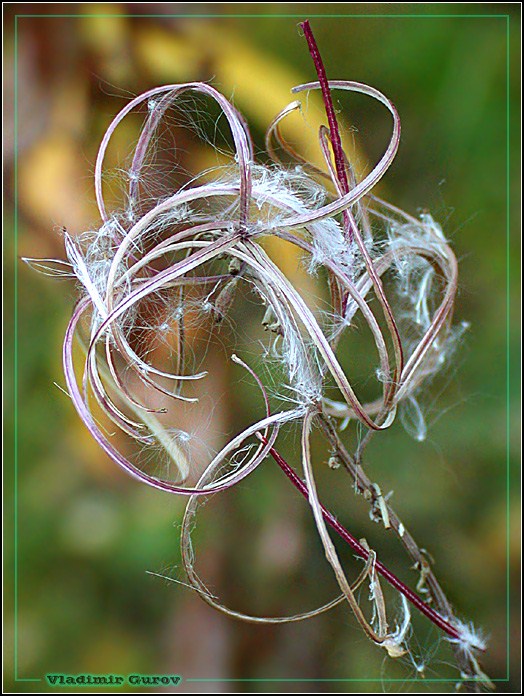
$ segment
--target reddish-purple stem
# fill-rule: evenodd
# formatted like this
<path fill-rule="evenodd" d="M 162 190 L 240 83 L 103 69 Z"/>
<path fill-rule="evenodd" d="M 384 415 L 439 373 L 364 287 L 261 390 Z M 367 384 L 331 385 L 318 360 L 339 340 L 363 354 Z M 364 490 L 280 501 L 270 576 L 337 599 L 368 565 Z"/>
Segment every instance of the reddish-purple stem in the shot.
<path fill-rule="evenodd" d="M 342 193 L 346 195 L 349 191 L 349 186 L 345 164 L 345 159 L 341 141 L 340 134 L 327 77 L 324 65 L 315 39 L 308 20 L 306 20 L 300 25 L 303 30 L 319 81 L 320 85 L 330 132 L 330 137 L 337 176 Z M 351 228 L 351 222 L 346 211 L 344 211 L 344 218 L 345 228 L 349 241 L 352 241 L 353 236 Z"/>
<path fill-rule="evenodd" d="M 319 80 L 329 126 L 331 140 L 338 179 L 344 194 L 348 193 L 349 187 L 345 165 L 339 130 L 325 68 L 308 19 L 299 25 L 303 29 Z"/>
<path fill-rule="evenodd" d="M 454 640 L 460 640 L 460 634 L 458 630 L 426 603 L 414 592 L 391 572 L 386 566 L 376 559 L 374 565 L 376 569 L 386 580 L 392 586 L 405 596 L 416 608 Z M 354 538 L 348 530 L 339 523 L 330 511 L 320 504 L 324 519 L 355 552 L 359 556 L 365 560 L 369 558 L 369 552 L 358 540 Z M 299 492 L 309 501 L 309 495 L 307 487 L 290 466 L 274 448 L 270 447 L 269 452 L 281 469 Z M 268 442 L 260 433 L 259 438 L 266 446 Z"/>

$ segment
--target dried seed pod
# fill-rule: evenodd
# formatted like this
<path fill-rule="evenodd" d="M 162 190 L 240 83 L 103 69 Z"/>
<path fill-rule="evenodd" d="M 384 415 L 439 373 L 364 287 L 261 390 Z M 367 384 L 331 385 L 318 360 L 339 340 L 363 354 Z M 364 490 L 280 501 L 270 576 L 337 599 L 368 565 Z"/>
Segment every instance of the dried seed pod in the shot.
<path fill-rule="evenodd" d="M 216 324 L 221 324 L 223 320 L 230 310 L 233 304 L 238 283 L 240 277 L 236 276 L 229 280 L 218 294 L 214 303 L 213 314 L 213 319 Z"/>

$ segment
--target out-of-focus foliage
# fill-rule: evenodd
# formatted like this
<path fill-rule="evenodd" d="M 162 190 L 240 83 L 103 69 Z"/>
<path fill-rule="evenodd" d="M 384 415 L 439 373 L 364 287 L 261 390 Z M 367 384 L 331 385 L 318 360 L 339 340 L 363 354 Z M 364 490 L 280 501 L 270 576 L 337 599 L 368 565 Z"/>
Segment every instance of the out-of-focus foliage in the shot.
<path fill-rule="evenodd" d="M 337 6 L 332 12 L 362 13 L 356 18 L 323 17 L 311 20 L 330 77 L 368 82 L 390 96 L 400 112 L 403 128 L 402 150 L 382 186 L 389 199 L 410 212 L 428 208 L 450 237 L 461 263 L 461 290 L 456 314 L 472 326 L 457 351 L 454 367 L 431 388 L 424 405 L 430 428 L 428 441 L 415 444 L 398 423 L 369 446 L 368 467 L 385 490 L 394 490 L 394 503 L 416 537 L 436 560 L 438 573 L 454 604 L 491 636 L 484 669 L 494 678 L 506 677 L 506 550 L 511 550 L 510 575 L 519 572 L 516 489 L 508 533 L 506 510 L 506 359 L 506 177 L 506 19 L 499 18 L 364 17 L 380 11 L 380 5 Z M 236 623 L 212 611 L 183 587 L 146 574 L 147 570 L 178 577 L 178 526 L 184 501 L 143 487 L 116 471 L 87 434 L 62 390 L 61 339 L 76 292 L 67 282 L 53 282 L 20 265 L 18 269 L 17 378 L 18 410 L 17 677 L 40 679 L 47 672 L 170 673 L 211 680 L 210 691 L 232 690 L 236 685 L 219 679 L 372 679 L 376 681 L 334 682 L 328 687 L 341 691 L 364 690 L 425 688 L 402 680 L 417 677 L 414 665 L 389 662 L 361 637 L 346 607 L 304 624 L 270 628 Z M 189 5 L 10 5 L 6 19 L 6 88 L 14 91 L 18 140 L 7 147 L 6 291 L 14 301 L 14 256 L 63 256 L 60 225 L 75 234 L 98 225 L 91 178 L 97 145 L 110 119 L 130 96 L 164 82 L 210 80 L 243 111 L 262 150 L 264 130 L 275 114 L 291 100 L 291 86 L 316 78 L 305 43 L 296 29 L 301 17 L 168 17 L 169 12 L 184 14 Z M 267 614 L 310 608 L 336 593 L 305 505 L 269 462 L 243 485 L 208 502 L 194 535 L 200 569 L 212 590 L 236 608 Z M 366 537 L 382 558 L 414 586 L 417 581 L 398 545 L 369 520 L 366 507 L 353 496 L 351 482 L 319 461 L 324 499 L 355 534 Z M 386 142 L 389 121 L 380 110 L 358 96 L 340 98 L 341 119 L 353 129 L 347 141 L 361 173 L 374 162 Z M 255 408 L 250 386 L 228 393 L 228 367 L 225 363 L 213 388 L 218 398 L 208 423 L 210 433 L 231 430 Z M 299 117 L 289 134 L 298 150 L 317 158 L 315 134 L 322 119 L 321 103 L 311 97 L 308 127 Z M 439 649 L 437 634 L 420 620 L 423 656 L 437 650 L 425 675 L 448 676 L 446 648 Z M 237 683 L 238 690 L 322 690 L 322 683 Z M 518 454 L 517 383 L 511 379 L 509 456 Z M 112 165 L 120 165 L 136 132 L 132 125 L 118 133 L 119 145 L 111 149 Z M 12 433 L 14 371 L 6 370 L 6 420 Z M 510 315 L 509 340 L 515 356 L 519 330 L 517 313 Z M 206 165 L 206 155 L 185 142 L 196 170 Z M 18 246 L 14 247 L 15 157 L 17 162 Z M 8 518 L 13 510 L 13 468 L 7 466 Z M 45 681 L 15 682 L 15 690 L 46 690 Z M 281 266 L 291 274 L 298 263 L 282 250 Z M 296 13 L 298 6 L 264 5 L 264 11 Z M 427 690 L 453 690 L 453 684 L 428 684 Z M 15 39 L 17 44 L 17 83 L 12 82 Z M 514 264 L 518 239 L 512 236 L 509 257 Z M 13 575 L 7 572 L 7 598 L 13 597 Z M 13 325 L 8 323 L 8 350 L 11 357 Z M 14 644 L 12 612 L 6 626 Z M 329 10 L 307 6 L 312 16 Z M 511 274 L 510 292 L 517 287 L 516 273 Z M 185 683 L 186 690 L 207 685 Z"/>

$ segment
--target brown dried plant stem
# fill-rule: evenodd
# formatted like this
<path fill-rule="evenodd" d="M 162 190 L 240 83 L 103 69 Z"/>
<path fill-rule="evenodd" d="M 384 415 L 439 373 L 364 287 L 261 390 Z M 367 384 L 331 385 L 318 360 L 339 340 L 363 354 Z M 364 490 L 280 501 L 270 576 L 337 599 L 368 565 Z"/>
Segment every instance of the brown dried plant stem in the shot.
<path fill-rule="evenodd" d="M 259 624 L 301 621 L 321 613 L 346 600 L 368 638 L 395 659 L 407 654 L 411 614 L 408 601 L 449 636 L 460 672 L 459 685 L 472 692 L 491 686 L 474 655 L 485 648 L 483 638 L 456 617 L 424 553 L 363 468 L 362 455 L 373 433 L 390 427 L 401 400 L 416 399 L 416 389 L 444 363 L 454 330 L 451 324 L 458 277 L 457 262 L 439 225 L 428 214 L 416 219 L 370 193 L 392 164 L 400 143 L 400 119 L 394 104 L 374 87 L 353 81 L 328 79 L 309 21 L 301 23 L 319 80 L 294 87 L 292 93 L 321 89 L 329 128 L 321 125 L 318 138 L 326 172 L 307 162 L 283 137 L 279 127 L 285 117 L 301 108 L 295 100 L 274 117 L 265 138 L 272 165 L 257 164 L 247 124 L 235 107 L 209 83 L 193 82 L 154 87 L 128 102 L 115 116 L 102 139 L 95 164 L 95 191 L 102 227 L 77 236 L 63 232 L 68 261 L 23 258 L 25 262 L 50 276 L 76 278 L 83 290 L 67 328 L 62 349 L 66 386 L 77 412 L 96 442 L 124 472 L 152 488 L 189 497 L 180 533 L 182 560 L 190 585 L 210 605 L 232 617 Z M 319 537 L 342 594 L 322 607 L 291 616 L 259 617 L 237 612 L 220 603 L 195 572 L 191 535 L 197 511 L 209 496 L 233 487 L 252 473 L 270 454 L 310 506 Z M 242 280 L 266 308 L 262 326 L 276 335 L 264 347 L 264 358 L 283 365 L 291 393 L 278 394 L 287 405 L 273 413 L 265 385 L 252 368 L 234 353 L 230 358 L 252 375 L 263 397 L 266 415 L 231 438 L 210 460 L 195 486 L 188 486 L 192 433 L 180 429 L 175 411 L 172 426 L 155 415 L 166 414 L 165 399 L 193 405 L 200 391 L 190 385 L 208 374 L 207 370 L 193 371 L 206 365 L 207 350 L 194 349 L 194 327 L 216 328 L 230 313 Z M 188 91 L 213 100 L 227 121 L 234 146 L 234 166 L 220 167 L 210 181 L 199 177 L 159 198 L 147 196 L 149 155 L 155 148 L 155 133 L 169 108 Z M 318 426 L 330 453 L 354 481 L 354 490 L 368 500 L 374 518 L 397 535 L 421 576 L 415 592 L 385 567 L 366 543 L 353 537 L 322 504 L 318 495 L 311 455 L 311 435 Z M 391 139 L 380 160 L 360 181 L 344 152 L 331 92 L 334 88 L 364 94 L 385 106 L 393 120 Z M 383 395 L 371 403 L 362 403 L 338 358 L 339 341 L 358 311 L 370 330 L 378 356 L 377 376 Z M 125 209 L 111 211 L 104 202 L 105 153 L 118 125 L 136 108 L 148 108 L 125 185 Z M 332 300 L 328 312 L 318 305 L 319 315 L 265 248 L 264 238 L 277 237 L 303 251 L 312 275 L 321 267 L 326 271 Z M 92 405 L 140 448 L 160 446 L 176 469 L 176 476 L 155 476 L 115 446 L 112 435 L 93 413 Z M 300 421 L 302 480 L 275 449 L 281 426 Z M 348 580 L 327 526 L 333 529 L 366 564 L 355 581 Z M 379 575 L 402 595 L 402 622 L 390 630 Z M 345 448 L 334 419 L 359 422 L 364 429 L 354 452 Z M 177 353 L 174 373 L 171 356 L 157 367 L 155 349 L 137 338 L 146 333 Z M 360 607 L 356 590 L 367 580 L 374 613 L 370 621 Z M 86 352 L 82 373 L 74 361 L 75 338 L 86 333 Z M 400 311 L 394 313 L 383 284 L 385 278 L 394 278 Z M 331 377 L 344 400 L 334 402 L 323 393 Z M 278 151 L 295 161 L 295 167 L 284 166 Z M 374 237 L 375 217 L 386 237 Z"/>
<path fill-rule="evenodd" d="M 459 631 L 427 604 L 404 584 L 379 561 L 375 560 L 373 564 L 375 569 L 394 587 L 402 593 L 416 607 L 441 629 L 454 639 L 459 639 Z M 372 552 L 364 541 L 357 541 L 340 523 L 333 514 L 320 503 L 319 508 L 324 519 L 353 550 L 360 557 L 368 562 Z M 300 479 L 294 471 L 274 448 L 270 448 L 270 453 L 286 476 L 306 499 L 310 499 L 308 488 Z M 267 440 L 259 434 L 259 439 L 267 445 Z"/>
<path fill-rule="evenodd" d="M 300 24 L 304 33 L 320 84 L 324 105 L 329 126 L 329 140 L 332 148 L 335 171 L 332 170 L 332 178 L 340 196 L 349 192 L 346 162 L 326 71 L 315 39 L 308 20 Z M 427 590 L 438 612 L 452 623 L 456 621 L 451 605 L 440 585 L 425 555 L 389 504 L 383 498 L 381 502 L 387 512 L 388 517 L 387 526 L 394 531 L 421 574 L 421 581 Z M 371 505 L 377 503 L 377 486 L 369 479 L 362 466 L 362 454 L 371 434 L 371 430 L 361 443 L 354 458 L 350 456 L 329 419 L 325 414 L 319 413 L 319 422 L 332 448 L 355 483 L 355 489 L 369 500 Z M 481 691 L 480 679 L 485 687 L 492 685 L 483 673 L 473 655 L 464 652 L 459 644 L 453 644 L 453 649 L 458 666 L 463 676 L 468 678 L 464 680 L 464 687 L 469 691 Z M 350 211 L 344 211 L 344 227 L 349 242 L 356 236 L 359 242 L 359 236 Z M 390 329 L 395 340 L 396 327 L 386 298 L 382 296 L 380 280 L 375 283 L 379 298 L 383 300 L 386 317 L 391 322 Z M 398 342 L 400 368 L 402 372 L 402 356 L 400 342 Z M 376 272 L 371 261 L 369 272 L 374 277 Z M 324 141 L 326 163 L 330 166 L 327 156 L 327 142 Z M 386 412 L 389 404 L 384 404 Z"/>
<path fill-rule="evenodd" d="M 413 561 L 416 568 L 420 570 L 424 583 L 439 613 L 446 617 L 452 623 L 456 620 L 451 604 L 436 577 L 426 556 L 389 503 L 383 498 L 387 511 L 390 527 L 396 535 Z M 373 503 L 377 496 L 376 487 L 364 470 L 360 460 L 358 464 L 353 457 L 349 454 L 328 417 L 322 414 L 318 421 L 323 431 L 344 468 L 351 476 L 354 481 L 355 489 Z M 481 671 L 475 658 L 461 649 L 460 645 L 451 643 L 456 661 L 462 675 L 467 675 L 463 682 L 464 688 L 471 692 L 481 692 L 485 688 L 495 688 L 489 680 Z"/>

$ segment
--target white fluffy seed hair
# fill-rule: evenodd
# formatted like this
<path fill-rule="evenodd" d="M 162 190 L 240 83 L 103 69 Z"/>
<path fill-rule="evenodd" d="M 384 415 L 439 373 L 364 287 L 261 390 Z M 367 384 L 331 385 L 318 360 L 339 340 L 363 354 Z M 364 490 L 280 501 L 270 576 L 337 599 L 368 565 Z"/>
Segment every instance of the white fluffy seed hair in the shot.
<path fill-rule="evenodd" d="M 487 644 L 487 639 L 481 631 L 475 628 L 472 622 L 464 622 L 458 619 L 454 622 L 459 633 L 459 639 L 448 638 L 449 642 L 458 645 L 461 650 L 466 654 L 472 654 L 476 652 L 486 650 Z"/>

